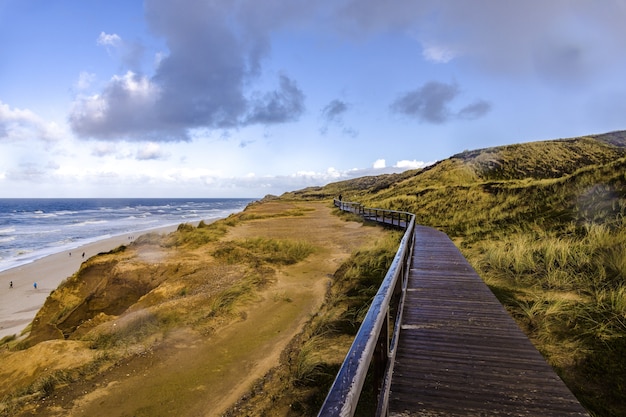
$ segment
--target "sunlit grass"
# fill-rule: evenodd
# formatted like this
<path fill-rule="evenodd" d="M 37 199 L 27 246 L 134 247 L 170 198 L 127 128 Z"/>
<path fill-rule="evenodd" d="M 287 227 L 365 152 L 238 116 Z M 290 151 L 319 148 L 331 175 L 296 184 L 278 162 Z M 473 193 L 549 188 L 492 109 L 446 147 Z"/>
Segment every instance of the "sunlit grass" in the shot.
<path fill-rule="evenodd" d="M 325 194 L 330 198 L 339 190 L 350 200 L 368 206 L 414 212 L 417 223 L 442 230 L 450 236 L 504 305 L 587 408 L 598 415 L 626 415 L 626 317 L 624 309 L 626 278 L 626 165 L 623 131 L 604 135 L 599 140 L 591 137 L 513 145 L 465 152 L 389 183 L 390 178 L 370 178 L 368 188 L 363 181 L 344 181 L 310 191 L 319 197 Z M 374 187 L 384 182 L 386 187 Z"/>
<path fill-rule="evenodd" d="M 223 242 L 220 246 L 214 253 L 215 256 L 229 263 L 250 262 L 264 262 L 269 264 L 284 265 L 289 265 L 297 263 L 303 260 L 317 249 L 311 244 L 304 241 L 284 239 L 275 239 L 260 237 L 242 240 Z"/>
<path fill-rule="evenodd" d="M 390 232 L 382 238 L 364 245 L 362 249 L 356 251 L 346 260 L 335 274 L 331 283 L 323 306 L 310 320 L 299 337 L 290 362 L 289 384 L 293 409 L 303 416 L 316 416 L 325 397 L 362 321 L 371 301 L 384 277 L 397 250 L 401 234 L 397 232 Z"/>

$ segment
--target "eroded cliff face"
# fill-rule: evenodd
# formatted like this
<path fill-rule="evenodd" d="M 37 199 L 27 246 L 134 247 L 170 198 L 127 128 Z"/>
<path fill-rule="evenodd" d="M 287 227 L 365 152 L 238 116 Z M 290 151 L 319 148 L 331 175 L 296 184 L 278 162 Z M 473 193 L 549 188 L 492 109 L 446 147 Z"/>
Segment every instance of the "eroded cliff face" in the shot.
<path fill-rule="evenodd" d="M 166 263 L 155 264 L 143 262 L 136 252 L 147 248 L 140 246 L 131 248 L 121 247 L 107 254 L 101 254 L 85 262 L 78 272 L 61 284 L 59 288 L 52 292 L 34 319 L 31 332 L 25 343 L 31 346 L 45 340 L 60 339 L 77 339 L 97 325 L 111 318 L 122 314 L 142 297 L 163 283 L 172 273 L 173 266 Z"/>

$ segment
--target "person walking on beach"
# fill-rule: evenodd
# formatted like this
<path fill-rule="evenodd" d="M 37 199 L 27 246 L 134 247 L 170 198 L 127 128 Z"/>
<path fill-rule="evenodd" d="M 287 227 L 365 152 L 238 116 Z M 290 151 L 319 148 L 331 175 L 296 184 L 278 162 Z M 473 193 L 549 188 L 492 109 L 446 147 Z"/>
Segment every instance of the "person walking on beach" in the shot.
<path fill-rule="evenodd" d="M 13 288 L 13 281 L 10 281 L 10 288 Z"/>
<path fill-rule="evenodd" d="M 36 288 L 37 290 L 37 284 L 35 281 L 33 285 L 35 290 Z"/>

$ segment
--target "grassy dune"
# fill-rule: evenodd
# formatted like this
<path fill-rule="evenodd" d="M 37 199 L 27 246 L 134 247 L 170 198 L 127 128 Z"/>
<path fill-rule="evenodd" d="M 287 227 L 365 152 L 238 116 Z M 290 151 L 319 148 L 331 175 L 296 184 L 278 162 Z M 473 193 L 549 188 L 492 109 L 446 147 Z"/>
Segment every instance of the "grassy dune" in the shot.
<path fill-rule="evenodd" d="M 168 416 L 315 415 L 349 346 L 364 311 L 395 252 L 400 237 L 394 232 L 366 226 L 336 214 L 329 202 L 291 202 L 283 199 L 253 204 L 243 212 L 212 224 L 182 225 L 170 235 L 146 234 L 133 243 L 91 258 L 48 297 L 25 336 L 0 341 L 0 380 L 12 382 L 0 385 L 0 416 Z"/>
<path fill-rule="evenodd" d="M 360 202 L 368 206 L 416 212 L 418 223 L 439 228 L 451 237 L 530 338 L 585 406 L 596 416 L 626 416 L 626 200 L 626 131 L 602 135 L 515 145 L 463 152 L 423 170 L 335 183 L 325 187 L 302 190 L 288 195 L 307 199 L 332 197 L 341 193 L 347 200 Z"/>
<path fill-rule="evenodd" d="M 587 409 L 595 416 L 626 416 L 626 134 L 618 133 L 466 151 L 422 170 L 352 180 L 296 191 L 251 206 L 242 213 L 209 225 L 182 225 L 171 235 L 145 235 L 127 247 L 92 258 L 51 295 L 25 337 L 0 340 L 0 379 L 13 383 L 0 386 L 0 416 L 84 416 L 138 415 L 194 415 L 315 416 L 396 249 L 400 234 L 377 227 L 368 227 L 331 209 L 330 200 L 337 195 L 369 206 L 414 212 L 420 224 L 433 226 L 447 233 Z"/>

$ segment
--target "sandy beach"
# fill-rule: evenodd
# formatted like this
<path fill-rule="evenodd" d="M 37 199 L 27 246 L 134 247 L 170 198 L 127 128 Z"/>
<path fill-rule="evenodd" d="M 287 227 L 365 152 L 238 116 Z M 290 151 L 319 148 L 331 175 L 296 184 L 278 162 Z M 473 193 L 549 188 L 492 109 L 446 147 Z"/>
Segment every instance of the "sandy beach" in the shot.
<path fill-rule="evenodd" d="M 168 233 L 177 229 L 178 225 L 174 225 L 140 232 L 131 236 L 127 234 L 116 236 L 93 242 L 77 248 L 48 256 L 28 264 L 0 272 L 0 338 L 14 334 L 19 336 L 22 331 L 33 319 L 38 311 L 43 305 L 50 292 L 57 288 L 61 282 L 78 270 L 83 261 L 101 252 L 107 252 L 123 244 L 127 244 L 140 235 L 150 232 Z"/>

